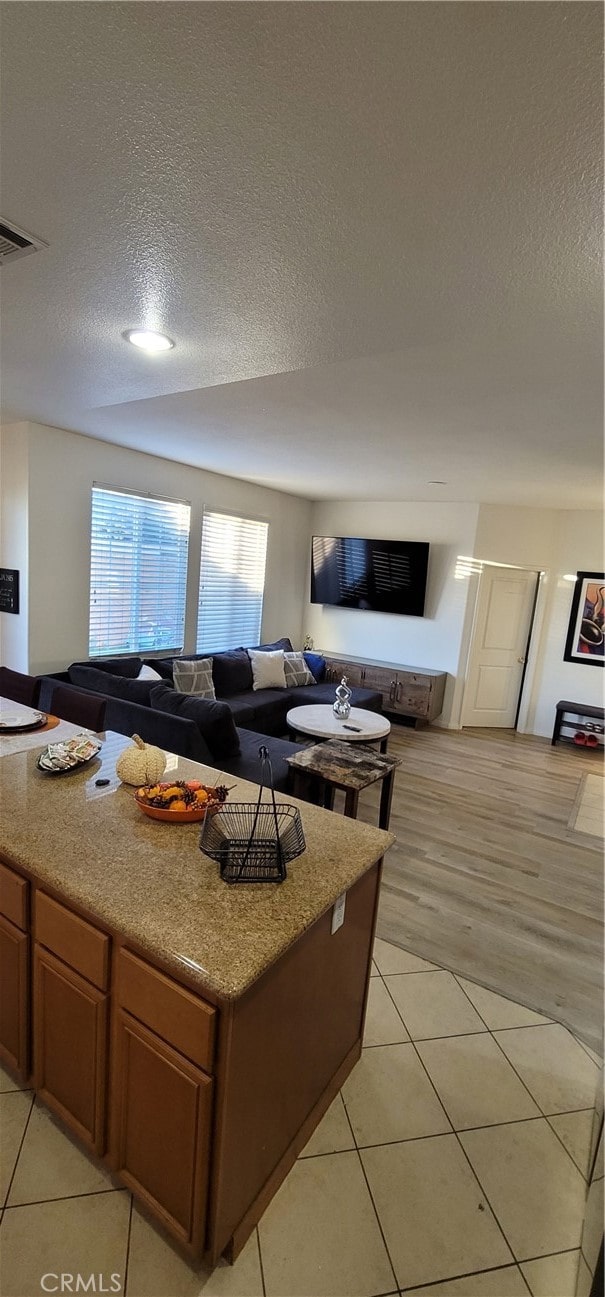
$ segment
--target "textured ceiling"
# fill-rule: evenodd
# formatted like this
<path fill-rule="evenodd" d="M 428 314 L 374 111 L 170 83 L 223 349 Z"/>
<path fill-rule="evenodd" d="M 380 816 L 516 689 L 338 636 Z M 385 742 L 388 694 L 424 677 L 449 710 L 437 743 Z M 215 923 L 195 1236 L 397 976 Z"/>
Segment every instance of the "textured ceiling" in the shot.
<path fill-rule="evenodd" d="M 602 7 L 596 3 L 64 3 L 18 3 L 2 5 L 2 214 L 50 245 L 2 270 L 2 391 L 5 416 L 53 424 L 315 498 L 474 500 L 576 507 L 601 503 L 601 227 Z M 133 351 L 120 334 L 139 325 L 162 328 L 176 340 L 175 350 L 153 358 Z"/>

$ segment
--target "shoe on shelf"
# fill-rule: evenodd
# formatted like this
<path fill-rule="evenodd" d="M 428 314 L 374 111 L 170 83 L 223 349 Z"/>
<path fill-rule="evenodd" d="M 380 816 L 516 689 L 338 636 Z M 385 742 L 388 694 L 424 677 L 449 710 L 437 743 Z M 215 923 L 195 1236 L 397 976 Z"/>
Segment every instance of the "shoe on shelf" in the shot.
<path fill-rule="evenodd" d="M 582 731 L 578 731 L 573 737 L 573 742 L 578 746 L 585 746 L 587 742 L 587 735 Z"/>
<path fill-rule="evenodd" d="M 595 733 L 591 733 L 586 736 L 585 741 L 585 745 L 590 748 L 596 748 L 600 746 L 598 737 Z"/>

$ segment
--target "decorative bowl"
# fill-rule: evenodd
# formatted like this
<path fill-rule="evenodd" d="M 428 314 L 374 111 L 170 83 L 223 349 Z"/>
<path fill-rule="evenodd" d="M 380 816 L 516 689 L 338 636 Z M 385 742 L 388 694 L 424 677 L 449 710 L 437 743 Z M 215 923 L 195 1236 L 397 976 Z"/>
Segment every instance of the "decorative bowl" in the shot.
<path fill-rule="evenodd" d="M 227 796 L 225 788 L 213 788 L 195 781 L 174 781 L 149 785 L 138 789 L 134 795 L 134 800 L 141 811 L 150 818 L 170 823 L 190 823 L 202 821 L 208 813 L 212 813 L 218 809 Z M 190 803 L 184 808 L 173 809 L 169 802 L 164 805 L 151 803 L 160 802 L 163 794 L 173 788 L 178 791 L 176 800 Z M 208 794 L 207 800 L 203 802 L 195 802 L 195 794 L 202 789 Z M 149 801 L 149 794 L 155 791 L 156 795 Z"/>

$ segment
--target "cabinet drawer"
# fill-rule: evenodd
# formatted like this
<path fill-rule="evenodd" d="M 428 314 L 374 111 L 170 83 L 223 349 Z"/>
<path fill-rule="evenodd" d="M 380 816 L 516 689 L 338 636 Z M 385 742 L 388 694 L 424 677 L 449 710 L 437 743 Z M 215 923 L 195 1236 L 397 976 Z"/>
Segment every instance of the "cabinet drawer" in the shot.
<path fill-rule="evenodd" d="M 213 1007 L 127 950 L 120 950 L 118 959 L 119 979 L 119 1004 L 132 1015 L 150 1028 L 181 1053 L 206 1071 L 211 1071 L 214 1055 L 216 1012 Z"/>
<path fill-rule="evenodd" d="M 27 881 L 18 874 L 4 865 L 0 863 L 0 913 L 22 931 L 26 931 L 28 927 L 28 898 L 29 886 Z"/>
<path fill-rule="evenodd" d="M 56 955 L 100 990 L 109 989 L 109 938 L 90 924 L 42 892 L 35 892 L 35 935 L 38 942 Z"/>

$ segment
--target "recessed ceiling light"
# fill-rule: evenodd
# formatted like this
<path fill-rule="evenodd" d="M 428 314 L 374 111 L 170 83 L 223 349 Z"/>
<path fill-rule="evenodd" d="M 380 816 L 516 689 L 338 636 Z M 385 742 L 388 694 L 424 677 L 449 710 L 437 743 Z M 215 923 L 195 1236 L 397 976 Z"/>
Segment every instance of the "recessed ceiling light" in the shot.
<path fill-rule="evenodd" d="M 123 336 L 136 347 L 152 353 L 168 350 L 173 348 L 175 344 L 168 336 L 154 331 L 146 330 L 127 330 Z"/>

